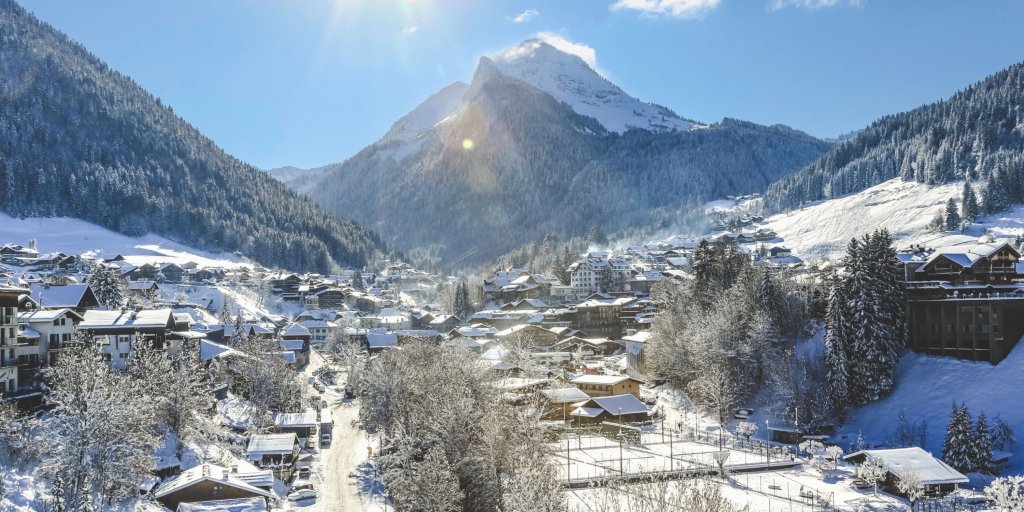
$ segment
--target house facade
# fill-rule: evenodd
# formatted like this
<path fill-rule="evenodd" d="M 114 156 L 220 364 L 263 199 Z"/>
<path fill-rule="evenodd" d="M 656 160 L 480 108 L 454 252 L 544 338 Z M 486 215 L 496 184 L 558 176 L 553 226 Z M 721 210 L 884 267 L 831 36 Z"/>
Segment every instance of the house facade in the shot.
<path fill-rule="evenodd" d="M 1021 254 L 1008 243 L 978 245 L 973 247 L 912 254 L 900 254 L 905 269 L 906 313 L 909 347 L 915 351 L 995 364 L 1003 360 L 1024 333 L 1024 289 L 1015 281 L 1021 277 L 1017 270 Z"/>

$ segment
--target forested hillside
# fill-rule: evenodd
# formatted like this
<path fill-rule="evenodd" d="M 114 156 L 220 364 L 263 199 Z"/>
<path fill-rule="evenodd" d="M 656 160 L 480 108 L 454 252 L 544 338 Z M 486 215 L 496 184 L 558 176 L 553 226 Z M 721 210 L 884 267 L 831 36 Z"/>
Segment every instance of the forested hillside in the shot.
<path fill-rule="evenodd" d="M 887 116 L 868 126 L 851 139 L 837 146 L 808 167 L 773 184 L 766 194 L 766 206 L 776 211 L 799 206 L 803 202 L 835 197 L 859 191 L 893 178 L 935 184 L 966 179 L 980 186 L 982 211 L 986 214 L 1002 210 L 1011 204 L 1024 201 L 1024 64 L 1018 64 L 993 75 L 946 100 L 927 105 L 908 112 Z"/>
<path fill-rule="evenodd" d="M 577 113 L 579 105 L 562 102 L 535 85 L 508 75 L 491 58 L 483 57 L 457 111 L 410 140 L 381 139 L 327 173 L 310 194 L 324 208 L 348 216 L 388 236 L 388 241 L 404 249 L 438 244 L 448 259 L 463 257 L 465 264 L 489 261 L 510 250 L 551 233 L 565 239 L 584 234 L 597 226 L 610 233 L 631 227 L 678 224 L 708 200 L 726 195 L 762 191 L 771 182 L 809 163 L 829 148 L 829 144 L 790 128 L 762 126 L 728 119 L 716 125 L 694 125 L 692 129 L 630 129 L 620 133 L 605 127 L 600 120 Z M 557 61 L 548 66 L 561 74 L 542 83 L 577 84 L 593 72 L 579 59 L 542 46 L 535 58 Z M 616 88 L 585 100 L 599 105 L 603 94 L 625 94 Z M 688 128 L 692 124 L 674 116 L 664 121 Z M 641 122 L 653 122 L 635 112 Z"/>
<path fill-rule="evenodd" d="M 41 22 L 12 0 L 0 0 L 0 209 L 14 216 L 67 216 L 81 218 L 133 236 L 151 232 L 188 244 L 209 249 L 241 252 L 266 265 L 275 265 L 297 270 L 329 270 L 340 264 L 362 265 L 372 253 L 385 249 L 378 236 L 350 221 L 330 215 L 260 171 L 228 155 L 128 77 L 114 71 L 88 51 L 48 25 Z"/>

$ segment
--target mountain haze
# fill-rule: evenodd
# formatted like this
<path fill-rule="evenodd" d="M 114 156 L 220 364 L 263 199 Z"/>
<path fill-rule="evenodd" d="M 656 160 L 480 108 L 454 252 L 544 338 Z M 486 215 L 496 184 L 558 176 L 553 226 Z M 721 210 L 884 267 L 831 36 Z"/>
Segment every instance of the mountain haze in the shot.
<path fill-rule="evenodd" d="M 227 154 L 129 78 L 116 72 L 81 46 L 47 24 L 42 23 L 12 0 L 0 0 L 0 209 L 16 217 L 77 217 L 132 236 L 150 232 L 201 248 L 241 252 L 264 264 L 300 270 L 328 271 L 342 264 L 363 265 L 372 254 L 386 250 L 379 237 L 350 221 L 327 214 L 310 201 L 283 187 L 269 176 Z"/>
<path fill-rule="evenodd" d="M 816 159 L 830 144 L 784 126 L 769 127 L 728 119 L 716 124 L 702 124 L 682 118 L 669 109 L 636 100 L 592 70 L 581 58 L 561 51 L 541 40 L 530 40 L 491 57 L 482 57 L 468 87 L 453 84 L 398 121 L 385 137 L 343 162 L 332 166 L 308 194 L 326 209 L 347 216 L 385 234 L 390 242 L 404 249 L 437 245 L 448 259 L 463 256 L 469 261 L 485 261 L 551 232 L 563 236 L 579 235 L 598 225 L 610 232 L 624 228 L 666 224 L 699 209 L 703 200 L 731 194 L 763 191 L 768 184 Z"/>

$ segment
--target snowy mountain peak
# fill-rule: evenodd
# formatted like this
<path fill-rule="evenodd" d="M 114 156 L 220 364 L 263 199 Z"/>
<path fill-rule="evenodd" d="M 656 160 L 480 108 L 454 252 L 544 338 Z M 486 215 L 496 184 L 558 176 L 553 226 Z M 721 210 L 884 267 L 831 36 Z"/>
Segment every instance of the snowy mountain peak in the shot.
<path fill-rule="evenodd" d="M 568 104 L 576 113 L 597 119 L 609 131 L 623 133 L 632 127 L 657 132 L 689 130 L 694 127 L 694 123 L 684 120 L 667 108 L 657 105 L 643 102 L 627 94 L 620 88 L 601 76 L 580 56 L 560 49 L 541 39 L 536 38 L 527 40 L 517 46 L 482 59 L 491 64 L 502 74 L 525 82 Z"/>
<path fill-rule="evenodd" d="M 470 85 L 462 82 L 455 82 L 435 93 L 409 113 L 404 116 L 394 123 L 389 131 L 382 137 L 382 142 L 401 141 L 410 141 L 418 137 L 419 135 L 453 116 L 461 106 L 463 97 Z"/>

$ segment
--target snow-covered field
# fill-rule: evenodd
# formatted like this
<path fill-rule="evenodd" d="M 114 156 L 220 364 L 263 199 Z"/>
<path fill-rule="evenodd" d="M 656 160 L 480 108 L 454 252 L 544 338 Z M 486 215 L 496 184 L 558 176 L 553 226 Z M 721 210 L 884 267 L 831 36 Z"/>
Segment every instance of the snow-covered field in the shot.
<path fill-rule="evenodd" d="M 202 251 L 150 233 L 140 237 L 130 237 L 82 220 L 67 218 L 38 218 L 16 219 L 0 213 L 0 243 L 14 242 L 25 245 L 31 239 L 36 239 L 41 253 L 59 251 L 73 255 L 80 254 L 107 257 L 121 254 L 133 265 L 162 262 L 179 264 L 193 262 L 205 267 L 216 267 L 235 268 L 245 263 L 244 259 L 230 254 Z"/>
<path fill-rule="evenodd" d="M 1024 431 L 1024 404 L 1019 391 L 1024 388 L 1024 344 L 1020 344 L 998 365 L 910 353 L 904 355 L 899 364 L 897 385 L 892 395 L 856 411 L 841 432 L 855 437 L 859 430 L 870 443 L 883 443 L 895 427 L 897 418 L 902 409 L 909 424 L 924 420 L 927 425 L 926 449 L 936 456 L 941 455 L 945 432 L 952 402 L 965 402 L 975 420 L 982 411 L 988 416 L 990 424 L 997 416 L 1009 423 L 1019 439 Z M 1024 457 L 1017 454 L 1010 458 L 1008 473 L 1019 474 L 1024 467 Z"/>
<path fill-rule="evenodd" d="M 933 186 L 894 179 L 855 194 L 817 203 L 799 210 L 772 216 L 765 221 L 764 226 L 773 230 L 783 239 L 783 244 L 805 260 L 813 262 L 828 259 L 834 260 L 841 257 L 849 240 L 879 228 L 887 228 L 901 244 L 928 239 L 927 225 L 942 208 L 950 197 L 959 198 L 962 183 Z"/>

